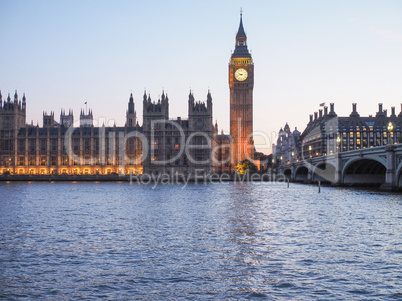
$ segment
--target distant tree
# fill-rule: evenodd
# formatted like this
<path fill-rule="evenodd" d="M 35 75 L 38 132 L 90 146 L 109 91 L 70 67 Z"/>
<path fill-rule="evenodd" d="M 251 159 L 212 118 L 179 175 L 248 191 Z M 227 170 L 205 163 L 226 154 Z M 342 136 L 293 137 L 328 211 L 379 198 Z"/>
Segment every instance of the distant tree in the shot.
<path fill-rule="evenodd" d="M 272 155 L 267 155 L 263 153 L 259 152 L 255 152 L 254 155 L 254 159 L 259 159 L 261 163 L 268 163 L 269 157 L 270 156 Z"/>
<path fill-rule="evenodd" d="M 268 168 L 272 168 L 278 164 L 275 162 L 273 162 L 273 155 L 271 154 L 267 156 L 267 166 Z"/>
<path fill-rule="evenodd" d="M 235 168 L 236 172 L 241 175 L 245 174 L 247 171 L 251 173 L 256 172 L 258 171 L 257 166 L 247 159 L 239 162 L 238 162 Z"/>

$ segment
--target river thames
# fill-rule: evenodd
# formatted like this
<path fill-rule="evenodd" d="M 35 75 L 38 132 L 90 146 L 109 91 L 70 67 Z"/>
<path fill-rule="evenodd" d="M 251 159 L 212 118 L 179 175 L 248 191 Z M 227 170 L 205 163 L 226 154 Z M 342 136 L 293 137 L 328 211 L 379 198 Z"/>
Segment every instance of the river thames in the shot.
<path fill-rule="evenodd" d="M 88 300 L 92 299 L 125 300 L 165 300 L 169 299 L 204 300 L 210 299 L 307 300 L 402 300 L 402 194 L 379 193 L 365 190 L 325 187 L 318 193 L 317 186 L 279 183 L 223 183 L 157 186 L 123 183 L 80 183 L 0 183 L 0 299 L 15 300 L 34 299 L 57 300 Z"/>

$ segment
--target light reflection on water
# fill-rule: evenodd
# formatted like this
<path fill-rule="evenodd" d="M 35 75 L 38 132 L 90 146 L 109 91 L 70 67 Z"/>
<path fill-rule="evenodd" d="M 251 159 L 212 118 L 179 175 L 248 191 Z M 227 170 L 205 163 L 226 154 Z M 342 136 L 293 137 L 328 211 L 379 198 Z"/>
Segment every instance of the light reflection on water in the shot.
<path fill-rule="evenodd" d="M 162 300 L 169 299 L 318 299 L 332 300 L 347 299 L 401 299 L 402 237 L 402 195 L 326 187 L 318 195 L 317 187 L 293 184 L 288 189 L 284 183 L 269 183 L 189 185 L 183 189 L 183 185 L 157 186 L 120 183 L 4 183 L 0 185 L 0 298 L 13 299 L 89 299 L 93 298 Z"/>

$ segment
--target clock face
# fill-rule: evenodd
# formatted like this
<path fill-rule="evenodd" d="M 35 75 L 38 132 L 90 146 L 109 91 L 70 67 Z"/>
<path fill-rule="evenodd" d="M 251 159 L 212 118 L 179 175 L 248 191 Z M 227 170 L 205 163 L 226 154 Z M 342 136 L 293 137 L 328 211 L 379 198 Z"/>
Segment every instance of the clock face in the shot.
<path fill-rule="evenodd" d="M 248 74 L 246 70 L 242 68 L 240 68 L 235 71 L 235 78 L 239 81 L 243 81 L 247 79 Z"/>

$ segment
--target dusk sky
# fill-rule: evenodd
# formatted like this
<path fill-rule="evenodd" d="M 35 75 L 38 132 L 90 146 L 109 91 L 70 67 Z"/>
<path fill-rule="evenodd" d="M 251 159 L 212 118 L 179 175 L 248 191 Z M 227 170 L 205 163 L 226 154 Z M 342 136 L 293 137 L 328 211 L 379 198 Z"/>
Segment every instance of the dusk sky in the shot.
<path fill-rule="evenodd" d="M 362 115 L 375 114 L 380 101 L 389 112 L 394 105 L 399 115 L 402 98 L 402 1 L 339 1 L 163 1 L 0 1 L 0 89 L 4 100 L 17 89 L 20 99 L 25 91 L 27 99 L 27 121 L 42 124 L 42 111 L 54 111 L 58 122 L 61 109 L 73 109 L 76 121 L 86 101 L 93 111 L 95 119 L 103 117 L 120 126 L 124 125 L 128 99 L 132 91 L 139 121 L 142 125 L 142 97 L 145 89 L 156 101 L 164 88 L 170 99 L 170 118 L 187 117 L 187 103 L 190 87 L 196 99 L 204 102 L 209 88 L 213 98 L 213 118 L 224 131 L 229 131 L 229 103 L 228 64 L 239 23 L 240 6 L 243 10 L 243 20 L 255 66 L 254 107 L 254 130 L 264 132 L 270 136 L 288 122 L 292 130 L 296 125 L 301 132 L 305 127 L 311 114 L 319 109 L 319 104 L 333 102 L 339 116 L 349 115 L 354 102 L 358 103 L 358 112 Z M 270 149 L 257 145 L 262 142 L 256 138 L 257 150 L 271 153 Z"/>

